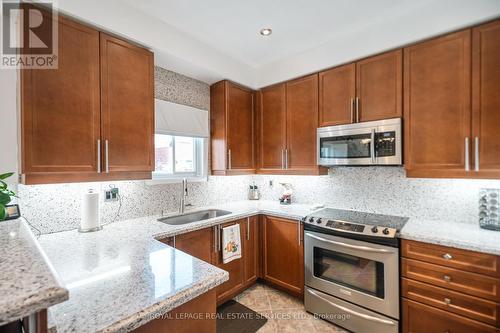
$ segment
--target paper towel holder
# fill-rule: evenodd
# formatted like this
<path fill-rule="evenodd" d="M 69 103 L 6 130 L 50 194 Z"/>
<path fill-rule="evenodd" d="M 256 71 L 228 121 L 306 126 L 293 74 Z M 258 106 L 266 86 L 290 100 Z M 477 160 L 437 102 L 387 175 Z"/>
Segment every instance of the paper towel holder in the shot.
<path fill-rule="evenodd" d="M 79 227 L 78 232 L 83 233 L 93 232 L 98 231 L 103 229 L 103 226 L 99 226 L 97 227 L 85 229 L 80 228 Z"/>
<path fill-rule="evenodd" d="M 98 231 L 103 229 L 103 228 L 100 224 L 99 217 L 97 217 L 97 226 L 92 226 L 89 228 L 82 228 L 82 225 L 78 228 L 78 232 L 85 233 Z M 89 194 L 93 194 L 95 193 L 93 189 L 89 189 L 88 192 Z M 98 205 L 97 207 L 98 210 Z M 98 202 L 96 203 L 98 204 Z"/>

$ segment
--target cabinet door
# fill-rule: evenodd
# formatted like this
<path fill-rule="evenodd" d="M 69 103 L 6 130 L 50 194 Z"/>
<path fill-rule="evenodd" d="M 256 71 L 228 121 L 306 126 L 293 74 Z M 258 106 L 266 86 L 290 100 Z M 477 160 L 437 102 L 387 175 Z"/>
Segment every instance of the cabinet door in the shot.
<path fill-rule="evenodd" d="M 470 144 L 471 113 L 470 98 L 470 55 L 471 49 L 470 40 L 471 30 L 466 30 L 415 45 L 404 50 L 404 111 L 405 133 L 405 164 L 408 177 L 466 177 L 469 173 L 465 170 L 469 165 L 466 158 L 466 143 L 468 139 Z"/>
<path fill-rule="evenodd" d="M 254 102 L 254 95 L 253 91 L 246 88 L 241 87 L 230 82 L 227 82 L 226 89 L 227 106 L 226 113 L 226 126 L 228 162 L 227 169 L 232 170 L 254 170 Z"/>
<path fill-rule="evenodd" d="M 59 41 L 58 68 L 48 70 L 27 69 L 21 70 L 22 149 L 22 171 L 25 175 L 25 184 L 45 183 L 92 180 L 98 177 L 98 141 L 100 137 L 100 110 L 99 71 L 99 35 L 98 31 L 58 16 Z M 42 10 L 45 19 L 51 19 L 50 14 Z"/>
<path fill-rule="evenodd" d="M 247 286 L 253 283 L 257 280 L 259 273 L 259 269 L 260 265 L 259 260 L 260 253 L 259 249 L 260 245 L 259 240 L 259 222 L 257 216 L 253 216 L 246 219 L 244 226 L 244 244 L 243 249 L 244 253 L 245 271 L 244 281 Z"/>
<path fill-rule="evenodd" d="M 264 88 L 259 92 L 260 107 L 259 108 L 259 163 L 260 171 L 266 170 L 280 170 L 284 168 L 284 152 L 286 145 L 286 84 L 279 84 L 270 87 Z"/>
<path fill-rule="evenodd" d="M 304 267 L 302 227 L 298 221 L 268 216 L 265 216 L 262 224 L 263 232 L 263 277 L 268 281 L 298 296 L 303 295 L 304 281 Z"/>
<path fill-rule="evenodd" d="M 243 241 L 244 231 L 246 219 L 229 222 L 221 225 L 219 229 L 219 250 L 217 253 L 217 266 L 229 273 L 229 280 L 225 282 L 217 287 L 217 300 L 218 304 L 221 304 L 235 296 L 243 289 L 244 277 L 244 257 L 246 252 L 245 245 Z M 222 255 L 222 247 L 224 246 L 222 243 L 222 228 L 237 224 L 240 224 L 240 230 L 242 249 L 242 258 L 234 260 L 224 265 Z"/>
<path fill-rule="evenodd" d="M 101 95 L 103 150 L 104 172 L 119 172 L 140 173 L 134 178 L 151 178 L 151 173 L 154 169 L 154 137 L 153 54 L 149 51 L 105 34 L 100 33 L 101 57 Z"/>
<path fill-rule="evenodd" d="M 472 72 L 473 78 L 472 83 L 473 95 L 473 126 L 474 168 L 474 174 L 481 177 L 500 178 L 500 172 L 500 63 L 500 20 L 492 23 L 483 25 L 478 27 L 473 30 L 473 68 Z"/>
<path fill-rule="evenodd" d="M 213 259 L 213 253 L 214 245 L 213 241 L 214 237 L 212 228 L 206 228 L 175 236 L 174 244 L 168 244 L 178 249 L 206 262 L 211 263 Z"/>
<path fill-rule="evenodd" d="M 355 84 L 355 64 L 353 63 L 338 67 L 319 73 L 319 126 L 329 126 L 343 124 L 348 124 L 354 122 L 353 104 L 354 102 L 356 85 Z"/>
<path fill-rule="evenodd" d="M 357 116 L 361 122 L 401 117 L 402 115 L 402 50 L 397 50 L 391 52 L 369 58 L 356 63 L 356 94 L 359 99 L 358 103 Z"/>
<path fill-rule="evenodd" d="M 317 157 L 316 147 L 318 120 L 318 76 L 317 74 L 295 80 L 287 83 L 287 122 L 287 150 L 285 156 L 287 169 L 310 169 L 317 168 Z"/>

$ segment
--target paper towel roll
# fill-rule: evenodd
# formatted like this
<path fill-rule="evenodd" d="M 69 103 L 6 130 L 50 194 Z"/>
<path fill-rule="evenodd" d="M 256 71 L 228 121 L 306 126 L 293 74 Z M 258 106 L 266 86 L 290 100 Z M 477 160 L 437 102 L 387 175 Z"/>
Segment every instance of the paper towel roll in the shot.
<path fill-rule="evenodd" d="M 81 220 L 80 231 L 86 231 L 95 230 L 100 228 L 99 200 L 99 193 L 94 192 L 91 188 L 90 190 L 82 195 L 82 201 Z"/>

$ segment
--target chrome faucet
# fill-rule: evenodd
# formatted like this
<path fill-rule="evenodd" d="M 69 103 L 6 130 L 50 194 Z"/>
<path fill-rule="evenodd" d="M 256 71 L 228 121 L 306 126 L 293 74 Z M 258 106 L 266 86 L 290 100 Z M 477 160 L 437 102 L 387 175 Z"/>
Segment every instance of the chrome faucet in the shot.
<path fill-rule="evenodd" d="M 182 186 L 181 188 L 182 190 L 180 198 L 180 202 L 179 213 L 184 213 L 186 205 L 185 201 L 188 195 L 188 190 L 187 186 L 188 182 L 186 178 L 183 178 L 182 181 Z"/>

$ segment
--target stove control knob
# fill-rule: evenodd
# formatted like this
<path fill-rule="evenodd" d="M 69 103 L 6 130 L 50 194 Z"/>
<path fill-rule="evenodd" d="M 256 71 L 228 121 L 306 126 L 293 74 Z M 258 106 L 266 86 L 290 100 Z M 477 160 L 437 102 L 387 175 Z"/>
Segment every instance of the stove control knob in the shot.
<path fill-rule="evenodd" d="M 378 231 L 378 230 L 377 226 L 373 226 L 371 229 L 372 233 L 377 233 Z"/>
<path fill-rule="evenodd" d="M 390 229 L 387 228 L 383 229 L 382 233 L 385 235 L 388 235 L 389 234 L 389 230 Z"/>
<path fill-rule="evenodd" d="M 314 217 L 310 217 L 309 220 L 309 222 L 312 222 L 310 223 L 314 222 Z"/>
<path fill-rule="evenodd" d="M 321 218 L 318 218 L 316 221 L 316 223 L 321 224 L 322 222 Z"/>
<path fill-rule="evenodd" d="M 308 217 L 302 217 L 301 221 L 302 220 L 304 222 L 306 222 L 307 218 Z"/>

